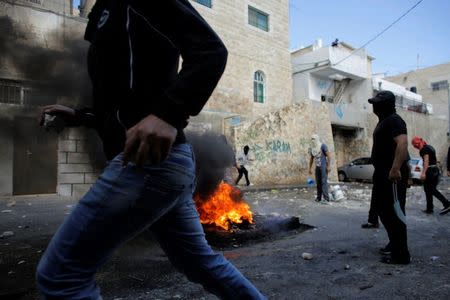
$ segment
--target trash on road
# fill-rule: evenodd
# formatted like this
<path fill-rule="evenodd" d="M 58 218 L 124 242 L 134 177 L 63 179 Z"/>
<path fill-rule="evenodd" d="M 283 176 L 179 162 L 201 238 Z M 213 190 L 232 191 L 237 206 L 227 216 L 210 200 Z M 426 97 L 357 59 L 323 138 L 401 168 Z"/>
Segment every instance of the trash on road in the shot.
<path fill-rule="evenodd" d="M 4 238 L 13 236 L 14 234 L 14 232 L 12 231 L 7 231 L 3 232 L 0 236 L 0 238 Z"/>

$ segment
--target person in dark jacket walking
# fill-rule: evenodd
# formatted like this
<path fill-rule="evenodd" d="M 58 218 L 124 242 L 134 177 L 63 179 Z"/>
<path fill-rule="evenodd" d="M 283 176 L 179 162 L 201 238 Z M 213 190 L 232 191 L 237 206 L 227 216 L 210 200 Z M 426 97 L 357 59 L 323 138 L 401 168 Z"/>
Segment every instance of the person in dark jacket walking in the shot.
<path fill-rule="evenodd" d="M 373 111 L 377 116 L 379 120 L 373 133 L 372 159 L 374 167 L 372 197 L 375 208 L 387 232 L 389 239 L 388 245 L 380 250 L 380 254 L 391 254 L 383 257 L 381 261 L 385 263 L 406 264 L 410 263 L 410 256 L 407 244 L 407 228 L 405 218 L 405 212 L 406 192 L 409 175 L 409 168 L 407 163 L 409 159 L 406 122 L 395 112 L 395 97 L 393 93 L 389 91 L 383 91 L 367 101 L 373 105 Z"/>
<path fill-rule="evenodd" d="M 441 210 L 440 214 L 445 214 L 450 212 L 450 201 L 436 189 L 438 185 L 441 173 L 437 165 L 437 161 L 435 149 L 430 145 L 428 145 L 424 139 L 418 136 L 414 136 L 412 140 L 412 144 L 414 148 L 418 149 L 423 160 L 423 169 L 421 175 L 421 179 L 423 182 L 424 191 L 426 196 L 426 201 L 427 205 L 426 208 L 423 212 L 430 214 L 434 213 L 433 199 L 433 195 L 440 200 L 443 205 L 443 209 Z"/>
<path fill-rule="evenodd" d="M 195 178 L 195 165 L 191 146 L 186 143 L 183 131 L 189 117 L 199 113 L 213 91 L 225 68 L 227 51 L 221 40 L 187 0 L 142 1 L 124 0 L 98 0 L 90 13 L 85 37 L 90 43 L 88 55 L 88 67 L 93 87 L 93 107 L 78 110 L 59 105 L 43 107 L 42 115 L 54 115 L 64 119 L 68 126 L 85 126 L 95 128 L 102 140 L 109 163 L 97 181 L 80 201 L 53 237 L 37 267 L 37 286 L 47 299 L 101 299 L 100 291 L 94 280 L 95 273 L 109 259 L 116 248 L 147 228 L 153 232 L 174 266 L 186 274 L 189 280 L 202 284 L 205 289 L 224 299 L 266 299 L 223 255 L 214 253 L 207 243 L 192 197 Z M 178 71 L 180 55 L 183 60 L 182 69 Z"/>

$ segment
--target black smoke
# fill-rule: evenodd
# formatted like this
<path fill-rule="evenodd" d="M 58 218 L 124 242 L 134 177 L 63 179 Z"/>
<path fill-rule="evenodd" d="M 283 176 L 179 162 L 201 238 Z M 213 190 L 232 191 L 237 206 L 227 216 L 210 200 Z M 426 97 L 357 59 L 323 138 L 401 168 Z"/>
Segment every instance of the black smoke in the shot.
<path fill-rule="evenodd" d="M 86 56 L 88 44 L 81 36 L 73 36 L 63 27 L 48 34 L 45 39 L 58 45 L 57 49 L 38 44 L 35 34 L 24 26 L 17 23 L 7 16 L 1 16 L 0 21 L 0 70 L 11 69 L 33 89 L 29 99 L 26 99 L 26 104 L 35 106 L 51 104 L 61 100 L 67 105 L 77 106 L 90 105 L 91 101 L 91 92 L 89 79 L 87 71 Z"/>
<path fill-rule="evenodd" d="M 43 42 L 39 42 L 35 32 L 30 29 L 32 24 L 14 22 L 9 16 L 0 16 L 0 72 L 5 76 L 2 80 L 17 82 L 32 91 L 25 95 L 24 103 L 26 107 L 34 108 L 57 103 L 71 107 L 90 107 L 92 103 L 92 93 L 90 81 L 87 70 L 87 54 L 88 44 L 80 34 L 73 35 L 67 25 L 45 34 L 44 40 L 49 42 L 52 46 L 48 46 Z M 104 167 L 105 159 L 101 149 L 101 144 L 96 134 L 88 133 L 88 152 L 96 168 Z M 12 73 L 15 78 L 11 79 L 8 73 Z"/>
<path fill-rule="evenodd" d="M 235 158 L 233 150 L 227 142 L 225 136 L 212 133 L 196 134 L 198 133 L 188 133 L 187 136 L 188 141 L 192 144 L 196 158 L 197 174 L 197 184 L 195 193 L 198 193 L 203 196 L 209 196 L 223 179 L 225 174 L 226 169 L 233 166 L 235 162 Z"/>

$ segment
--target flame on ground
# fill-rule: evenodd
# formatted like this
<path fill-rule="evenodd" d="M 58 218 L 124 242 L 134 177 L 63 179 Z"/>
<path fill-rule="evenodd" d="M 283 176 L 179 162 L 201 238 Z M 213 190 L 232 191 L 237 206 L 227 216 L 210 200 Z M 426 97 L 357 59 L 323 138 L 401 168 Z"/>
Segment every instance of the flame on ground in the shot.
<path fill-rule="evenodd" d="M 251 223 L 253 223 L 253 216 L 251 211 L 249 205 L 245 203 L 240 190 L 232 185 L 222 182 L 218 186 L 212 195 L 207 198 L 197 194 L 194 197 L 198 211 L 200 215 L 200 220 L 202 224 L 213 224 L 226 230 L 229 230 L 232 223 L 240 224 L 244 221 Z"/>

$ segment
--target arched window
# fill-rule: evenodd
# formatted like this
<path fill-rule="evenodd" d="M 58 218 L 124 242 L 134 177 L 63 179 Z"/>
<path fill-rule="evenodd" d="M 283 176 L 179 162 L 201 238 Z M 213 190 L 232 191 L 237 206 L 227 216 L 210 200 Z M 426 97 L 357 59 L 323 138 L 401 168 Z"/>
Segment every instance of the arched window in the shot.
<path fill-rule="evenodd" d="M 264 103 L 265 101 L 265 77 L 263 72 L 261 71 L 256 71 L 254 74 L 254 102 L 260 103 Z"/>

